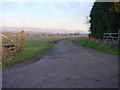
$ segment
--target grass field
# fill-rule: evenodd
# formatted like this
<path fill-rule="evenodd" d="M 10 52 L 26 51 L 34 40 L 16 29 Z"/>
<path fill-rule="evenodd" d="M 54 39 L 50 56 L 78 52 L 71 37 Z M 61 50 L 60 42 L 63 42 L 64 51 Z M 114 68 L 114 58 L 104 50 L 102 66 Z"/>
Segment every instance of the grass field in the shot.
<path fill-rule="evenodd" d="M 37 37 L 38 38 L 32 37 L 27 37 L 27 39 L 25 41 L 25 49 L 22 51 L 14 54 L 12 58 L 7 60 L 3 60 L 2 65 L 5 66 L 9 66 L 13 65 L 17 63 L 19 63 L 23 61 L 27 60 L 40 54 L 41 53 L 42 53 L 51 49 L 55 46 L 55 44 L 51 42 L 57 41 L 62 39 L 63 38 L 58 38 L 44 39 L 40 39 Z"/>
<path fill-rule="evenodd" d="M 100 43 L 101 42 L 97 42 L 94 40 L 90 39 L 86 38 L 88 39 L 83 39 L 75 40 L 74 43 L 79 44 L 85 46 L 87 46 L 98 49 L 99 50 L 110 53 L 118 55 L 120 55 L 119 51 L 120 53 L 120 51 L 117 50 L 119 49 L 113 49 L 104 44 Z"/>

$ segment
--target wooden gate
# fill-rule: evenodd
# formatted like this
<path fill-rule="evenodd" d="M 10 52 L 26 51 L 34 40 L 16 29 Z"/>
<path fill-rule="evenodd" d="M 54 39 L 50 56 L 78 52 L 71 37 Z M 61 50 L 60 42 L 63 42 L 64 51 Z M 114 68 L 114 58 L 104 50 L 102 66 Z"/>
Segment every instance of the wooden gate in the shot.
<path fill-rule="evenodd" d="M 118 29 L 118 33 L 104 33 L 103 38 L 104 42 L 111 45 L 118 46 L 120 37 L 120 31 Z"/>
<path fill-rule="evenodd" d="M 21 33 L 11 32 L 2 32 L 1 36 L 2 38 L 1 42 L 2 44 L 2 58 L 3 60 L 11 56 L 12 56 L 13 53 L 21 51 L 23 48 L 24 50 L 24 31 L 19 32 Z"/>

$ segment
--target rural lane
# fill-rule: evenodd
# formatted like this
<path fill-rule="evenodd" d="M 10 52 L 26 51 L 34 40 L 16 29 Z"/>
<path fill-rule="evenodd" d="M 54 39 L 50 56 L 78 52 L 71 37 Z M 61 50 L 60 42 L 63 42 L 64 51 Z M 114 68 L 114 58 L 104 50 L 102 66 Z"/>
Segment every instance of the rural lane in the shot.
<path fill-rule="evenodd" d="M 51 51 L 50 51 L 40 59 L 36 61 L 25 65 L 21 65 L 5 68 L 3 68 L 3 77 L 2 75 L 3 81 L 2 80 L 3 85 L 3 88 L 117 88 L 118 86 L 118 56 L 107 53 L 97 50 L 93 48 L 83 46 L 75 44 L 71 41 L 74 39 L 66 39 L 68 40 L 64 40 L 60 41 L 57 43 L 55 48 Z"/>

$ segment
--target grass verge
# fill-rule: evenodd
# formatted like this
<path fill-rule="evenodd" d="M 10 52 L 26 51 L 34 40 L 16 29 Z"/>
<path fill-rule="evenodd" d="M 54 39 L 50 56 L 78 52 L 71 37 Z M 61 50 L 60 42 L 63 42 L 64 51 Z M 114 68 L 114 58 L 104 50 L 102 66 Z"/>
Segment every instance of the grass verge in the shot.
<path fill-rule="evenodd" d="M 110 48 L 106 45 L 102 43 L 98 42 L 97 42 L 94 40 L 88 38 L 84 38 L 84 39 L 75 40 L 74 43 L 79 44 L 81 45 L 90 47 L 95 48 L 102 51 L 113 54 L 118 55 L 120 55 L 120 53 L 117 52 L 120 52 L 120 50 L 116 49 L 112 49 Z"/>
<path fill-rule="evenodd" d="M 60 40 L 63 40 L 59 38 L 53 39 L 37 39 L 39 38 L 35 39 L 36 38 L 33 39 L 27 39 L 25 42 L 25 49 L 22 51 L 14 54 L 11 59 L 5 60 L 2 61 L 2 66 L 11 66 L 15 64 L 19 63 L 23 61 L 28 60 L 31 58 L 36 56 L 42 53 L 51 49 L 56 45 L 53 43 L 52 42 Z"/>

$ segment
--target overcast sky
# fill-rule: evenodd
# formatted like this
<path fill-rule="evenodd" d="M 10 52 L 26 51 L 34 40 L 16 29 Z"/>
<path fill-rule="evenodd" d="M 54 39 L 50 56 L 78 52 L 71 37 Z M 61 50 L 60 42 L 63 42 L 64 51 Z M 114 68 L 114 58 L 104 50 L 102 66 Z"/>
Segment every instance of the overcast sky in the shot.
<path fill-rule="evenodd" d="M 74 31 L 75 30 L 85 30 L 83 31 L 88 32 L 88 24 L 86 24 L 87 19 L 85 18 L 90 15 L 89 14 L 93 4 L 93 1 L 89 2 L 0 2 L 1 9 L 0 13 L 0 22 L 1 20 L 0 25 L 1 23 L 2 27 L 30 27 L 39 28 L 62 29 L 66 29 Z"/>

